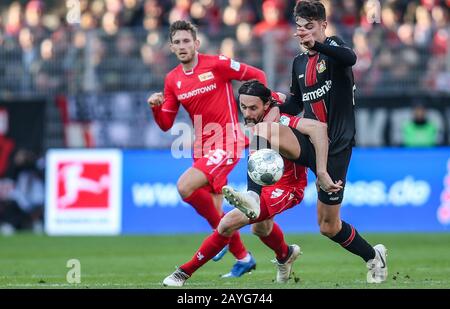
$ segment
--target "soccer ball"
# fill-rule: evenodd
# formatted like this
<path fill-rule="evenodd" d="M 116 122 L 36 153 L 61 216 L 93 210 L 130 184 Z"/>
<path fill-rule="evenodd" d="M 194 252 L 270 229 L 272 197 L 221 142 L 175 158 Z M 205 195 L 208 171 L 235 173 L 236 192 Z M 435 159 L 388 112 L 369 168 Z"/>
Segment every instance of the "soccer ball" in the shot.
<path fill-rule="evenodd" d="M 258 184 L 264 186 L 272 185 L 279 181 L 282 176 L 284 172 L 284 163 L 283 159 L 279 153 L 271 149 L 260 149 L 250 155 L 248 162 L 248 174 L 253 181 Z"/>

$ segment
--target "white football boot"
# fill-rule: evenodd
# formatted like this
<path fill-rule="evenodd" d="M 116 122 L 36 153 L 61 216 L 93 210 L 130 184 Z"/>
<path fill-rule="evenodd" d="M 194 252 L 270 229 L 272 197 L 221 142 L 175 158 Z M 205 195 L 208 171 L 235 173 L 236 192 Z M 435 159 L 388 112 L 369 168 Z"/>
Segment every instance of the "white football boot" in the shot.
<path fill-rule="evenodd" d="M 298 257 L 301 253 L 301 250 L 299 246 L 295 244 L 289 246 L 289 252 L 290 254 L 287 260 L 283 263 L 281 263 L 275 259 L 274 262 L 276 263 L 277 267 L 277 271 L 276 282 L 279 283 L 284 283 L 288 282 L 292 272 L 292 268 L 293 264 Z"/>
<path fill-rule="evenodd" d="M 367 283 L 380 283 L 386 281 L 388 276 L 387 257 L 387 250 L 385 246 L 381 244 L 378 244 L 373 247 L 375 251 L 375 258 L 368 261 L 367 263 L 367 267 L 369 270 L 367 274 Z"/>
<path fill-rule="evenodd" d="M 183 286 L 185 282 L 190 276 L 182 271 L 180 268 L 176 268 L 178 269 L 170 275 L 166 277 L 163 281 L 163 286 L 175 287 L 179 287 Z"/>
<path fill-rule="evenodd" d="M 252 191 L 242 192 L 235 191 L 232 187 L 228 186 L 224 186 L 222 189 L 222 193 L 223 193 L 226 200 L 233 206 L 238 209 L 245 214 L 248 218 L 253 220 L 258 218 L 260 214 L 260 210 L 259 197 L 256 193 Z"/>

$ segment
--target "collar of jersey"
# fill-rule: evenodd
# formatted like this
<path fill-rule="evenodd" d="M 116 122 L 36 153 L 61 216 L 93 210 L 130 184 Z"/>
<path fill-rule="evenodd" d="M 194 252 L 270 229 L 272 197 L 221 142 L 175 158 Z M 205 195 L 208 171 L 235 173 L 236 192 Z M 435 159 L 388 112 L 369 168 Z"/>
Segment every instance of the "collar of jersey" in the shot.
<path fill-rule="evenodd" d="M 195 68 L 199 65 L 200 59 L 200 53 L 197 53 L 198 60 L 196 65 L 189 71 L 186 72 L 181 64 L 181 68 L 184 74 L 189 76 L 190 75 L 194 74 L 194 72 Z"/>

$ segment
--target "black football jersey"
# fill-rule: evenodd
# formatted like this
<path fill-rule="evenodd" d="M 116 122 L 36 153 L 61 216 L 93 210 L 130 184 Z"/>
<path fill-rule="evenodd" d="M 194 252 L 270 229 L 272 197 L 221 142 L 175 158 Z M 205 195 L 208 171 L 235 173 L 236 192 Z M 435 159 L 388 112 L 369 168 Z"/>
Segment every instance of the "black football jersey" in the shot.
<path fill-rule="evenodd" d="M 356 54 L 337 37 L 328 37 L 323 44 L 316 41 L 314 48 L 318 53 L 311 55 L 306 52 L 298 55 L 294 60 L 292 68 L 291 95 L 288 102 L 280 106 L 280 112 L 294 115 L 304 111 L 304 117 L 327 123 L 329 140 L 329 155 L 337 154 L 344 149 L 353 146 L 355 133 L 354 94 L 355 87 L 352 66 L 356 61 Z"/>

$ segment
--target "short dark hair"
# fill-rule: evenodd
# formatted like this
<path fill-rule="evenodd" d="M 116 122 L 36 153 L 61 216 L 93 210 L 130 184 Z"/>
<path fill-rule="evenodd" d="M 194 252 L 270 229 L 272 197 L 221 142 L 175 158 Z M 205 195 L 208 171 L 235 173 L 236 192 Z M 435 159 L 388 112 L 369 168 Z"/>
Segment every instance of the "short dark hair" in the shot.
<path fill-rule="evenodd" d="M 316 0 L 299 0 L 296 5 L 294 9 L 294 17 L 298 17 L 303 18 L 309 21 L 314 20 L 318 21 L 322 21 L 326 20 L 326 13 L 325 6 L 320 1 Z"/>
<path fill-rule="evenodd" d="M 188 21 L 183 20 L 179 20 L 174 22 L 170 25 L 169 32 L 170 43 L 171 41 L 172 43 L 172 39 L 176 31 L 183 30 L 190 31 L 195 41 L 197 38 L 197 27 L 190 22 Z"/>
<path fill-rule="evenodd" d="M 251 80 L 244 82 L 240 87 L 238 91 L 239 95 L 243 94 L 258 97 L 261 99 L 264 104 L 270 103 L 270 106 L 275 106 L 276 102 L 272 97 L 272 91 L 264 85 L 264 84 L 257 80 Z"/>

